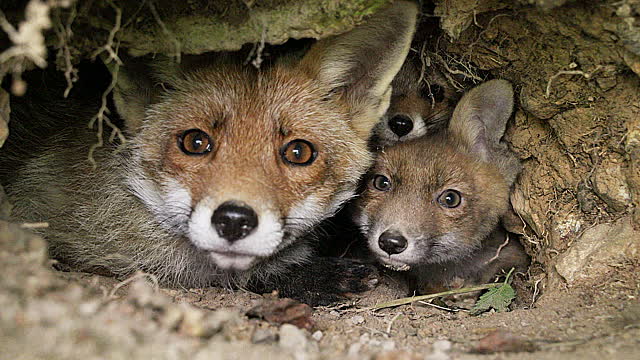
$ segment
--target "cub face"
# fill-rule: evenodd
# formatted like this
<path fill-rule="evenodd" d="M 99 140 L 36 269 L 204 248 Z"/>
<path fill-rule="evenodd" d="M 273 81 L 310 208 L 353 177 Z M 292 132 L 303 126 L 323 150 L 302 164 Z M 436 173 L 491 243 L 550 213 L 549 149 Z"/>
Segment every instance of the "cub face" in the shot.
<path fill-rule="evenodd" d="M 357 203 L 355 220 L 367 237 L 369 247 L 382 263 L 397 270 L 406 270 L 419 265 L 463 260 L 481 246 L 483 241 L 496 227 L 508 208 L 509 190 L 520 167 L 511 165 L 515 162 L 513 156 L 500 141 L 513 107 L 513 92 L 510 84 L 502 80 L 493 80 L 474 89 L 465 96 L 456 107 L 447 129 L 436 134 L 396 144 L 381 151 L 366 181 L 366 189 Z"/>
<path fill-rule="evenodd" d="M 460 97 L 438 69 L 432 66 L 425 69 L 424 75 L 420 77 L 420 70 L 416 60 L 409 56 L 392 82 L 392 94 L 389 108 L 379 123 L 374 129 L 377 145 L 391 145 L 397 142 L 409 140 L 444 129 L 453 111 L 455 103 Z"/>
<path fill-rule="evenodd" d="M 415 139 L 392 146 L 380 154 L 373 169 L 367 177 L 367 187 L 359 201 L 359 216 L 356 220 L 365 231 L 370 249 L 382 263 L 395 269 L 406 269 L 414 266 L 462 259 L 481 246 L 482 241 L 496 226 L 501 215 L 507 210 L 509 186 L 492 165 L 483 162 L 460 150 L 442 136 Z"/>

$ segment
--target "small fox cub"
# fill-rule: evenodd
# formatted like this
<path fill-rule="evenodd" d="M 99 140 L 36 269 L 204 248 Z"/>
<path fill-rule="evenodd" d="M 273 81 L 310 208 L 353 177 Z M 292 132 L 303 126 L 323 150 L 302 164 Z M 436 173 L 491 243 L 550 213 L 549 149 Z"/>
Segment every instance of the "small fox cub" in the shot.
<path fill-rule="evenodd" d="M 369 248 L 380 262 L 391 269 L 407 272 L 415 290 L 425 293 L 460 286 L 460 279 L 467 285 L 487 281 L 502 269 L 524 268 L 528 260 L 520 244 L 514 239 L 498 251 L 507 234 L 500 224 L 501 217 L 509 210 L 509 197 L 510 189 L 520 170 L 520 164 L 504 143 L 500 142 L 513 107 L 513 91 L 509 82 L 502 80 L 492 80 L 473 89 L 463 97 L 456 107 L 447 129 L 432 135 L 396 144 L 381 151 L 368 178 L 367 188 L 356 204 L 355 220 L 367 238 Z"/>
<path fill-rule="evenodd" d="M 427 67 L 421 78 L 417 59 L 410 55 L 392 82 L 392 93 L 390 106 L 380 122 L 374 129 L 373 145 L 388 146 L 400 141 L 405 141 L 438 131 L 444 128 L 451 115 L 459 96 L 455 89 L 449 84 L 443 74 L 434 66 Z"/>
<path fill-rule="evenodd" d="M 390 84 L 406 58 L 415 27 L 418 5 L 412 1 L 396 1 L 350 32 L 317 42 L 298 62 L 292 57 L 258 69 L 213 56 L 184 57 L 181 65 L 160 59 L 131 61 L 120 69 L 114 94 L 115 107 L 125 122 L 128 137 L 123 149 L 107 148 L 95 153 L 98 169 L 92 170 L 86 159 L 96 131 L 84 129 L 95 109 L 87 109 L 79 117 L 44 106 L 32 108 L 26 117 L 12 120 L 11 125 L 31 126 L 30 133 L 14 128 L 7 151 L 25 155 L 13 168 L 5 169 L 2 179 L 15 207 L 14 216 L 23 221 L 49 221 L 50 227 L 44 231 L 52 256 L 79 269 L 125 275 L 139 269 L 155 274 L 163 283 L 191 287 L 216 284 L 244 287 L 258 291 L 278 289 L 281 293 L 315 305 L 334 301 L 342 294 L 368 290 L 374 268 L 349 259 L 314 258 L 314 244 L 304 235 L 354 195 L 358 182 L 374 160 L 366 147 L 373 128 L 388 108 L 391 93 Z M 37 133 L 45 124 L 60 131 L 49 137 Z"/>

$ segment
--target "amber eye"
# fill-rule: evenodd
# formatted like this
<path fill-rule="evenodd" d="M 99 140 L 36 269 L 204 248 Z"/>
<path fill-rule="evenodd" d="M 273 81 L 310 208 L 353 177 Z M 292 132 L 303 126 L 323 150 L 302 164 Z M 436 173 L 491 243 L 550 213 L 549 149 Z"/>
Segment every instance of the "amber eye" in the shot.
<path fill-rule="evenodd" d="M 304 166 L 309 165 L 314 162 L 317 156 L 317 152 L 314 147 L 313 144 L 306 140 L 301 139 L 297 139 L 291 141 L 284 146 L 281 151 L 281 155 L 285 163 L 292 164 L 290 165 Z"/>
<path fill-rule="evenodd" d="M 203 155 L 209 153 L 212 149 L 212 142 L 208 134 L 203 131 L 199 129 L 191 129 L 185 131 L 178 136 L 178 146 L 185 154 L 195 156 Z"/>
<path fill-rule="evenodd" d="M 455 190 L 449 189 L 442 192 L 438 198 L 439 204 L 447 208 L 455 208 L 459 206 L 461 202 L 462 198 L 461 193 Z"/>
<path fill-rule="evenodd" d="M 377 175 L 373 177 L 372 183 L 374 188 L 380 191 L 388 191 L 390 190 L 392 185 L 391 182 L 386 176 L 382 175 Z"/>

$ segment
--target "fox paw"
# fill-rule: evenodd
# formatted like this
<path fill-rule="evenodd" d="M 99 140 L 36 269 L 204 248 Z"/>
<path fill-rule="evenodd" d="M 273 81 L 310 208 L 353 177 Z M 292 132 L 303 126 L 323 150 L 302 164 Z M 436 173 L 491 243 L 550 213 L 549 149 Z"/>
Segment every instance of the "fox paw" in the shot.
<path fill-rule="evenodd" d="M 290 297 L 313 306 L 325 306 L 351 297 L 355 294 L 371 290 L 379 283 L 379 274 L 373 265 L 350 259 L 325 257 L 319 259 L 299 270 L 292 282 L 280 291 L 281 296 Z"/>

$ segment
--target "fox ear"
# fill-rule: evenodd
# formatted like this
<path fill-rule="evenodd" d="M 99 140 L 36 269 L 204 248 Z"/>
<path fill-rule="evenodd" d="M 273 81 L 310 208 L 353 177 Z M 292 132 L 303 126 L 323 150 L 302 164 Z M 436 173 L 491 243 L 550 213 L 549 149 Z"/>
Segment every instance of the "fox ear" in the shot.
<path fill-rule="evenodd" d="M 179 65 L 172 59 L 158 55 L 152 60 L 143 57 L 137 58 L 123 58 L 124 64 L 116 68 L 113 63 L 108 66 L 112 76 L 116 76 L 116 82 L 113 92 L 114 103 L 118 113 L 124 121 L 127 133 L 134 135 L 143 123 L 148 106 L 158 101 L 165 85 L 171 82 L 171 77 L 179 72 Z"/>
<path fill-rule="evenodd" d="M 491 152 L 499 147 L 499 142 L 505 131 L 507 122 L 513 112 L 513 87 L 507 80 L 491 80 L 473 89 L 462 97 L 455 109 L 449 125 L 449 131 L 461 144 L 466 150 L 475 154 L 484 161 L 489 160 Z"/>
<path fill-rule="evenodd" d="M 388 108 L 391 92 L 390 83 L 401 67 L 408 53 L 415 28 L 418 8 L 414 1 L 397 1 L 375 14 L 365 23 L 346 33 L 319 41 L 309 50 L 300 63 L 301 69 L 325 86 L 328 93 L 339 97 L 349 106 L 354 129 L 364 140 L 369 138 L 371 130 Z"/>

